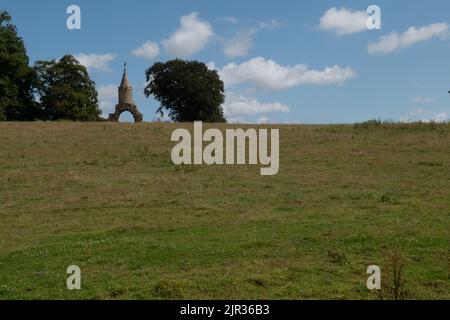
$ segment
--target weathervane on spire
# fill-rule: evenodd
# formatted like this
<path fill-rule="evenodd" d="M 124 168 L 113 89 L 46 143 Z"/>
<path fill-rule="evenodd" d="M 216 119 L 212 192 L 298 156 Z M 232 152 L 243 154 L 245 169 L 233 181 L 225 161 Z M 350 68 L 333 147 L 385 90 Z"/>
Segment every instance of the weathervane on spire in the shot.
<path fill-rule="evenodd" d="M 126 72 L 127 63 L 125 60 L 124 65 L 124 72 Z"/>

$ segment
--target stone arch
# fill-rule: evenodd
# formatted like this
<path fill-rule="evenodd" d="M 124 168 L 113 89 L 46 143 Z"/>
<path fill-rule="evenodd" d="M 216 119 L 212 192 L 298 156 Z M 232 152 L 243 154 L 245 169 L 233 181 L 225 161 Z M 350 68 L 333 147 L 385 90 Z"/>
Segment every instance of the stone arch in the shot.
<path fill-rule="evenodd" d="M 132 104 L 123 104 L 121 105 L 116 105 L 115 111 L 116 112 L 109 115 L 109 121 L 118 122 L 121 114 L 127 111 L 131 113 L 134 119 L 135 123 L 138 123 L 143 122 L 143 117 L 142 113 L 140 113 L 136 105 Z"/>

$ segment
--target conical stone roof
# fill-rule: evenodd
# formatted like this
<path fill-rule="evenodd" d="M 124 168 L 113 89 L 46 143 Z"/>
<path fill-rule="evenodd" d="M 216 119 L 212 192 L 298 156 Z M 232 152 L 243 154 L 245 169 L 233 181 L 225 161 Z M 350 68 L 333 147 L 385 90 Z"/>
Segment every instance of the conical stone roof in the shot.
<path fill-rule="evenodd" d="M 119 96 L 119 105 L 130 104 L 134 104 L 133 99 L 133 91 L 132 87 L 129 82 L 127 73 L 126 64 L 125 62 L 124 67 L 124 71 L 120 86 L 119 86 L 118 90 Z"/>
<path fill-rule="evenodd" d="M 120 88 L 129 88 L 132 86 L 129 83 L 127 72 L 127 71 L 125 68 L 124 71 L 120 86 Z"/>

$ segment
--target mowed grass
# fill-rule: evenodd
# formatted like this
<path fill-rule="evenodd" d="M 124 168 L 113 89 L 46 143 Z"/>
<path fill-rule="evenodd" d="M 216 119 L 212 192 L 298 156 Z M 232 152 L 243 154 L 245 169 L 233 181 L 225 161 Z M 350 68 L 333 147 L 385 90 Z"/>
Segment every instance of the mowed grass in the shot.
<path fill-rule="evenodd" d="M 273 126 L 280 128 L 280 173 L 275 176 L 259 176 L 259 166 L 174 166 L 170 160 L 172 131 L 181 126 L 192 129 L 192 125 L 160 124 L 64 123 L 0 123 L 0 299 L 377 299 L 366 287 L 367 267 L 374 264 L 389 268 L 384 259 L 391 251 L 401 252 L 405 260 L 404 276 L 409 299 L 450 299 L 449 267 L 450 163 L 450 125 L 392 125 L 370 128 L 347 126 Z M 82 291 L 68 291 L 66 287 L 66 268 L 74 263 L 82 269 Z"/>

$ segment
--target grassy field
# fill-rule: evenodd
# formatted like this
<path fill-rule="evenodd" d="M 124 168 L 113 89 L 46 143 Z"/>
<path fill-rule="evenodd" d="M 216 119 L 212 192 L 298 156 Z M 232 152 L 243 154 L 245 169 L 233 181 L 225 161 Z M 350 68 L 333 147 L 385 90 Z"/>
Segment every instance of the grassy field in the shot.
<path fill-rule="evenodd" d="M 178 125 L 154 123 L 139 124 L 85 123 L 0 123 L 0 299 L 202 299 L 206 298 L 219 299 L 379 299 L 366 289 L 367 267 L 373 264 L 380 265 L 386 274 L 393 267 L 388 257 L 394 252 L 403 257 L 405 286 L 410 299 L 450 299 L 449 261 L 450 219 L 450 125 L 394 125 L 367 127 L 341 126 L 280 126 L 280 173 L 274 177 L 260 176 L 258 166 L 173 166 L 170 159 L 171 147 L 170 134 Z M 68 291 L 66 287 L 66 268 L 74 263 L 82 269 L 82 291 Z"/>

